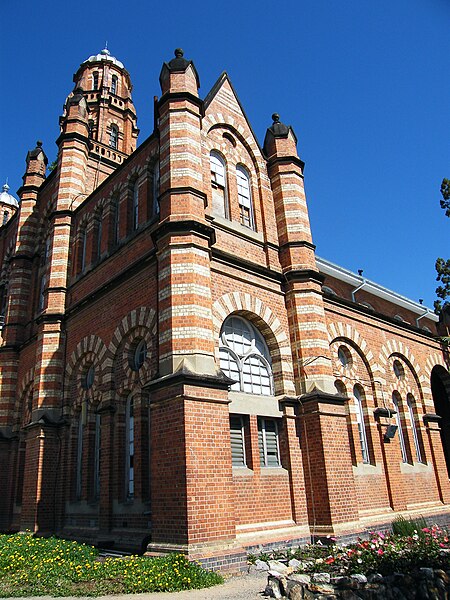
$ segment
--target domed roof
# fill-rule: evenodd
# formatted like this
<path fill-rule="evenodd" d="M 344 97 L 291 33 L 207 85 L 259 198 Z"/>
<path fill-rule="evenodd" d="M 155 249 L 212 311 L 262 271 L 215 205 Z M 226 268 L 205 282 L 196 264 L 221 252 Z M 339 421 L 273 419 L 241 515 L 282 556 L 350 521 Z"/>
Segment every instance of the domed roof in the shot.
<path fill-rule="evenodd" d="M 105 48 L 98 54 L 92 55 L 81 64 L 84 64 L 90 62 L 94 62 L 107 61 L 112 63 L 119 68 L 123 69 L 125 68 L 122 62 L 117 59 L 113 56 L 112 56 L 107 48 Z"/>
<path fill-rule="evenodd" d="M 18 205 L 18 200 L 8 193 L 9 187 L 7 183 L 5 183 L 2 188 L 3 190 L 0 194 L 0 203 L 6 205 L 12 206 L 16 208 L 18 208 L 19 204 Z"/>

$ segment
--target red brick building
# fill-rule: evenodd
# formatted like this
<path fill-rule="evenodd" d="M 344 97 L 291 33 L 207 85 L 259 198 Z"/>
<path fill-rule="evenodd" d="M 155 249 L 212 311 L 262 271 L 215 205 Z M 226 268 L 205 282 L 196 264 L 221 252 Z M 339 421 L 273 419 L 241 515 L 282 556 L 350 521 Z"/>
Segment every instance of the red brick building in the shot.
<path fill-rule="evenodd" d="M 14 214 L 0 229 L 2 324 L 0 354 L 1 529 L 52 533 L 100 544 L 154 551 L 180 550 L 214 564 L 242 562 L 244 549 L 263 543 L 293 543 L 320 536 L 348 536 L 388 523 L 398 514 L 422 515 L 433 520 L 450 522 L 450 379 L 447 362 L 436 336 L 437 317 L 426 308 L 315 255 L 303 185 L 303 163 L 297 153 L 295 132 L 274 115 L 262 147 L 258 143 L 227 74 L 222 75 L 204 99 L 199 98 L 199 75 L 180 50 L 162 67 L 153 134 L 136 148 L 138 132 L 129 73 L 106 49 L 80 65 L 61 117 L 57 167 L 46 177 L 47 159 L 41 144 L 28 153 L 18 209 L 5 189 L 3 198 Z"/>

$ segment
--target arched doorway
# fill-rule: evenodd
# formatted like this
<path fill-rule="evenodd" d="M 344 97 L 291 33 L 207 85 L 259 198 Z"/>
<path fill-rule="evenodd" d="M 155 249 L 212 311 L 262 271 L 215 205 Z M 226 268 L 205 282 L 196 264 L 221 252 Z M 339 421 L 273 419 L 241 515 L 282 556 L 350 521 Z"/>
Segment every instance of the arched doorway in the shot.
<path fill-rule="evenodd" d="M 448 473 L 450 478 L 450 375 L 444 367 L 440 366 L 435 366 L 431 373 L 431 389 L 436 413 L 443 419 L 440 424 L 441 428 L 441 437 Z"/>

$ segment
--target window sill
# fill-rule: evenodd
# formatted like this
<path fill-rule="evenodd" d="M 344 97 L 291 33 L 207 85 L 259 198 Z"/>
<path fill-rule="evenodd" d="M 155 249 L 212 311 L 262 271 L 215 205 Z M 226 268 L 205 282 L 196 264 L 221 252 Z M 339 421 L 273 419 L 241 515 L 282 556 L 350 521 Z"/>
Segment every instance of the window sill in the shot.
<path fill-rule="evenodd" d="M 381 464 L 377 465 L 373 465 L 369 463 L 360 463 L 353 467 L 353 474 L 356 476 L 365 476 L 378 475 L 382 475 L 382 471 Z"/>
<path fill-rule="evenodd" d="M 423 472 L 421 473 L 429 472 L 432 470 L 430 465 L 423 463 L 406 463 L 402 462 L 400 465 L 400 470 L 402 474 L 417 473 Z"/>
<path fill-rule="evenodd" d="M 234 476 L 243 477 L 247 477 L 252 476 L 254 475 L 254 471 L 247 467 L 232 466 L 232 474 L 234 478 Z"/>
<path fill-rule="evenodd" d="M 230 413 L 250 415 L 256 415 L 264 417 L 270 417 L 279 418 L 283 416 L 283 412 L 280 410 L 279 405 L 278 398 L 274 396 L 268 396 L 249 394 L 230 390 L 229 395 L 231 402 L 229 406 Z"/>
<path fill-rule="evenodd" d="M 261 466 L 261 475 L 264 476 L 281 476 L 288 475 L 288 471 L 284 468 L 280 466 L 281 467 L 267 467 Z"/>
<path fill-rule="evenodd" d="M 238 235 L 243 238 L 263 244 L 264 240 L 262 233 L 260 233 L 252 229 L 241 224 L 216 215 L 211 215 L 211 219 L 216 226 L 225 231 L 228 231 Z"/>

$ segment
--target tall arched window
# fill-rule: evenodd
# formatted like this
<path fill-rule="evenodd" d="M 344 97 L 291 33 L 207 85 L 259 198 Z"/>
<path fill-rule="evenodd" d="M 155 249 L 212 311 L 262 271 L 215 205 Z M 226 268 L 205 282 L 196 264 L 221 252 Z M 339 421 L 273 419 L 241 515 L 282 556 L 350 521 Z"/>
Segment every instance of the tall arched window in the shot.
<path fill-rule="evenodd" d="M 255 230 L 255 226 L 251 194 L 250 177 L 245 167 L 238 165 L 236 168 L 236 172 L 238 193 L 238 197 L 240 213 L 240 220 L 241 224 Z"/>
<path fill-rule="evenodd" d="M 238 316 L 230 316 L 225 321 L 221 329 L 219 353 L 220 357 L 220 367 L 226 375 L 235 381 L 231 388 L 233 390 L 241 391 L 253 394 L 268 395 L 273 395 L 273 378 L 270 354 L 265 340 L 253 325 L 248 321 Z"/>
<path fill-rule="evenodd" d="M 407 394 L 407 404 L 410 423 L 412 435 L 414 443 L 417 462 L 422 462 L 422 455 L 420 442 L 418 429 L 414 413 L 414 405 L 415 403 L 414 398 L 411 394 Z"/>
<path fill-rule="evenodd" d="M 88 227 L 84 226 L 81 233 L 80 248 L 80 272 L 83 273 L 85 269 L 86 265 L 86 261 L 87 239 L 87 228 Z"/>
<path fill-rule="evenodd" d="M 132 229 L 135 230 L 138 228 L 139 214 L 139 187 L 138 180 L 136 179 L 133 186 L 132 193 Z"/>
<path fill-rule="evenodd" d="M 159 205 L 160 183 L 160 175 L 159 162 L 157 161 L 154 165 L 152 171 L 152 207 L 153 215 L 159 214 L 160 209 Z"/>
<path fill-rule="evenodd" d="M 110 241 L 112 248 L 114 248 L 118 244 L 120 237 L 120 196 L 118 192 L 116 192 L 111 199 L 111 234 Z"/>
<path fill-rule="evenodd" d="M 211 208 L 212 214 L 227 218 L 228 206 L 226 178 L 226 169 L 225 162 L 221 155 L 214 151 L 210 153 L 211 182 L 212 190 L 212 204 Z"/>
<path fill-rule="evenodd" d="M 400 412 L 401 407 L 400 402 L 400 398 L 398 392 L 394 392 L 392 398 L 393 403 L 396 414 L 396 423 L 398 430 L 398 437 L 400 445 L 402 458 L 402 462 L 408 462 L 408 458 L 405 440 L 402 420 Z"/>
<path fill-rule="evenodd" d="M 126 413 L 125 418 L 126 424 L 125 459 L 126 495 L 128 499 L 134 498 L 134 404 L 133 399 L 129 397 L 126 404 Z"/>
<path fill-rule="evenodd" d="M 115 125 L 111 125 L 110 133 L 109 146 L 114 149 L 118 149 L 118 143 L 119 131 L 117 126 Z"/>
<path fill-rule="evenodd" d="M 93 85 L 92 89 L 95 90 L 99 89 L 98 88 L 99 79 L 99 75 L 98 72 L 94 72 L 92 78 L 93 76 Z"/>
<path fill-rule="evenodd" d="M 101 414 L 96 412 L 95 419 L 95 429 L 94 452 L 94 479 L 93 483 L 94 495 L 94 499 L 98 500 L 100 496 L 100 475 L 101 453 Z"/>
<path fill-rule="evenodd" d="M 118 83 L 118 79 L 116 75 L 114 75 L 112 76 L 111 85 L 111 93 L 115 95 L 117 95 Z"/>
<path fill-rule="evenodd" d="M 363 463 L 369 463 L 369 454 L 364 415 L 363 408 L 363 393 L 360 387 L 355 384 L 353 391 L 355 406 L 357 423 L 361 453 Z"/>
<path fill-rule="evenodd" d="M 96 216 L 95 233 L 96 237 L 95 244 L 95 260 L 99 260 L 101 256 L 102 239 L 103 231 L 103 213 L 100 209 Z"/>
<path fill-rule="evenodd" d="M 85 405 L 84 403 L 81 411 L 80 411 L 78 420 L 77 443 L 77 449 L 76 472 L 76 499 L 79 500 L 81 499 L 82 491 L 82 481 L 83 467 L 82 463 L 83 455 L 83 446 L 85 409 Z"/>

